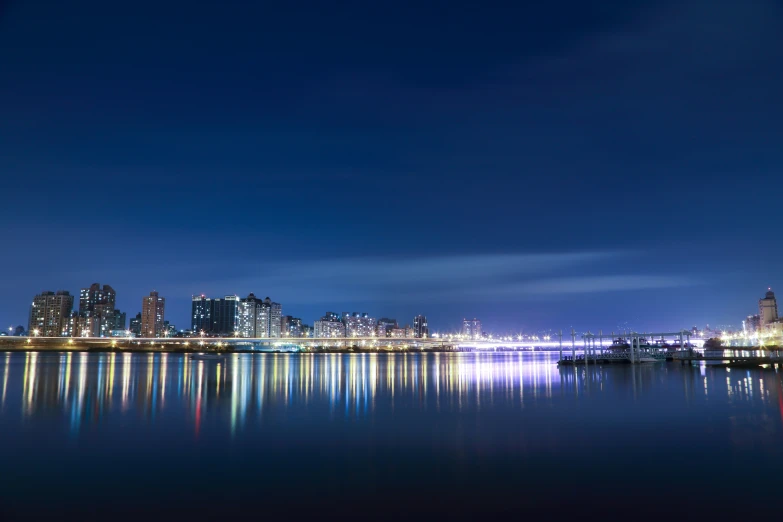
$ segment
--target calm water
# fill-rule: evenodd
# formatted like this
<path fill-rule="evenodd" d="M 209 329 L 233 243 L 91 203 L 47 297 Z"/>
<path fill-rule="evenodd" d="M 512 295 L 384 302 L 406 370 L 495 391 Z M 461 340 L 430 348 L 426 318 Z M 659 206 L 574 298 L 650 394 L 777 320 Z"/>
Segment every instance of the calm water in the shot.
<path fill-rule="evenodd" d="M 783 470 L 783 393 L 780 374 L 772 370 L 730 370 L 669 364 L 558 369 L 553 354 L 316 355 L 260 354 L 228 355 L 223 361 L 198 361 L 176 354 L 0 353 L 0 459 L 0 520 L 81 516 L 85 519 L 195 520 L 246 517 L 272 519 L 479 519 L 494 515 L 619 516 L 639 519 L 642 515 L 740 517 L 776 514 Z"/>

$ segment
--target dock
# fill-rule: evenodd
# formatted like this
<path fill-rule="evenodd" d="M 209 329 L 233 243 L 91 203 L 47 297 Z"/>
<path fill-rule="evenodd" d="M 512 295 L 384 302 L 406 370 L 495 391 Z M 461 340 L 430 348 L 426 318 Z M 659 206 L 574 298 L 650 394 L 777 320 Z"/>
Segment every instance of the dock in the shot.
<path fill-rule="evenodd" d="M 560 336 L 560 354 L 558 366 L 574 366 L 594 364 L 628 364 L 651 363 L 670 361 L 678 361 L 684 364 L 700 363 L 704 362 L 712 364 L 733 367 L 755 367 L 765 365 L 783 365 L 783 355 L 778 347 L 766 348 L 760 346 L 748 347 L 733 346 L 716 348 L 708 348 L 703 351 L 698 351 L 690 344 L 690 331 L 656 333 L 633 333 L 620 334 L 626 345 L 619 349 L 615 343 L 615 333 L 608 336 L 601 334 L 596 335 L 588 332 L 582 336 L 582 346 L 577 353 L 576 342 L 576 334 L 572 331 L 571 355 L 564 354 L 562 344 L 562 332 Z M 649 344 L 648 339 L 664 341 L 668 338 L 673 338 L 675 343 L 674 348 L 660 344 Z M 604 341 L 607 337 L 613 340 L 608 347 Z"/>
<path fill-rule="evenodd" d="M 691 333 L 687 331 L 655 333 L 643 333 L 631 332 L 619 335 L 628 345 L 620 348 L 614 343 L 618 337 L 613 331 L 610 335 L 587 333 L 582 336 L 581 354 L 577 354 L 576 341 L 576 334 L 572 329 L 571 355 L 563 355 L 562 331 L 559 336 L 560 342 L 560 354 L 557 365 L 566 366 L 597 364 L 632 364 L 662 362 L 668 360 L 695 358 L 697 354 L 691 347 L 690 339 Z M 668 338 L 674 340 L 679 350 L 663 344 L 649 344 L 648 339 L 659 340 L 665 343 Z M 609 344 L 605 342 L 608 338 Z"/>

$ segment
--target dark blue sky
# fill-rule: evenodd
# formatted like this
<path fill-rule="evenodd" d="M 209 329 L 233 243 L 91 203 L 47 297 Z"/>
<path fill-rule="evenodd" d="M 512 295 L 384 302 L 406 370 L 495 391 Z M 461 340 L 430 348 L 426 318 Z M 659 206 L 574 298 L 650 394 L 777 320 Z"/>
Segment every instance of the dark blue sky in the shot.
<path fill-rule="evenodd" d="M 642 330 L 734 322 L 754 311 L 765 287 L 782 288 L 779 208 L 783 168 L 783 7 L 779 0 L 686 0 L 646 2 L 342 2 L 201 2 L 5 1 L 0 9 L 0 170 L 3 192 L 0 321 L 26 325 L 29 301 L 40 290 L 77 289 L 97 281 L 116 287 L 120 307 L 132 315 L 140 310 L 141 297 L 153 287 L 168 299 L 167 317 L 179 326 L 187 326 L 190 294 L 262 294 L 283 303 L 284 311 L 311 322 L 327 310 L 364 311 L 409 322 L 414 313 L 427 313 L 435 330 L 456 327 L 463 316 L 477 316 L 496 329 L 613 328 L 626 323 Z"/>

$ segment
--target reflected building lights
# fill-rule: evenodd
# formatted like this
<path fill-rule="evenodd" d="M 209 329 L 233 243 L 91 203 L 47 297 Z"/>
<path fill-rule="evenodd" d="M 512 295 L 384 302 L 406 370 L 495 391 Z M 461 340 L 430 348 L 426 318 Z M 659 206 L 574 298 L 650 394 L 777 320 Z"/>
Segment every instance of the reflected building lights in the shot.
<path fill-rule="evenodd" d="M 5 409 L 5 404 L 7 391 L 9 374 L 10 366 L 10 361 L 11 353 L 6 353 L 5 363 L 3 381 L 2 400 L 1 405 L 2 409 Z"/>
<path fill-rule="evenodd" d="M 197 437 L 204 421 L 215 416 L 235 436 L 266 414 L 304 416 L 313 409 L 325 407 L 337 418 L 370 418 L 376 413 L 400 409 L 427 412 L 487 411 L 498 407 L 524 409 L 551 405 L 558 397 L 570 400 L 594 399 L 604 393 L 605 383 L 616 391 L 618 385 L 642 402 L 661 370 L 650 367 L 619 368 L 595 367 L 559 368 L 548 354 L 513 353 L 395 354 L 232 354 L 218 361 L 196 361 L 183 354 L 95 354 L 81 353 L 53 354 L 31 352 L 5 355 L 2 373 L 2 408 L 19 407 L 18 397 L 21 390 L 21 409 L 24 417 L 52 407 L 68 413 L 75 431 L 85 422 L 91 422 L 113 412 L 124 412 L 137 407 L 152 420 L 164 410 L 185 406 Z M 678 378 L 669 385 L 681 387 L 686 400 L 752 401 L 777 407 L 780 402 L 780 377 L 778 373 L 730 372 L 722 368 L 678 369 Z M 21 379 L 8 370 L 16 360 L 24 363 Z"/>

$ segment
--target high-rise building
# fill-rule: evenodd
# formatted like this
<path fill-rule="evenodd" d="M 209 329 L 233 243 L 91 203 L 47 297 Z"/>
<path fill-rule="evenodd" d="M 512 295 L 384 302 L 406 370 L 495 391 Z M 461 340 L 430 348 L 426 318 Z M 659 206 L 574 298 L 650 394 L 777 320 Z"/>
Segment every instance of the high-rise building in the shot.
<path fill-rule="evenodd" d="M 165 298 L 159 296 L 158 292 L 152 291 L 149 296 L 145 296 L 142 301 L 141 324 L 141 336 L 146 338 L 161 337 L 164 333 Z"/>
<path fill-rule="evenodd" d="M 81 289 L 79 303 L 79 315 L 83 317 L 90 317 L 93 319 L 87 322 L 91 323 L 91 334 L 83 334 L 83 336 L 108 337 L 110 331 L 114 329 L 117 318 L 115 314 L 116 296 L 116 292 L 111 286 L 107 285 L 102 286 L 98 283 L 94 283 L 88 288 Z"/>
<path fill-rule="evenodd" d="M 239 308 L 240 298 L 236 295 L 228 295 L 223 298 L 213 299 L 212 325 L 211 332 L 218 335 L 225 336 L 232 336 L 238 331 L 239 325 Z"/>
<path fill-rule="evenodd" d="M 70 295 L 68 291 L 61 291 L 53 292 L 47 291 L 35 296 L 31 307 L 28 331 L 30 335 L 37 335 L 47 337 L 57 337 L 66 335 L 69 320 L 73 306 L 74 298 Z"/>
<path fill-rule="evenodd" d="M 129 325 L 129 330 L 134 336 L 139 337 L 141 336 L 142 326 L 142 314 L 138 312 L 135 317 L 130 320 Z"/>
<path fill-rule="evenodd" d="M 398 322 L 394 319 L 386 318 L 382 318 L 378 320 L 376 328 L 376 335 L 379 337 L 390 337 L 390 333 L 392 329 L 398 328 Z"/>
<path fill-rule="evenodd" d="M 271 322 L 271 300 L 268 298 L 259 302 L 256 312 L 256 337 L 261 338 L 266 338 L 270 337 L 271 329 L 270 330 Z"/>
<path fill-rule="evenodd" d="M 270 306 L 270 317 L 269 336 L 273 338 L 277 338 L 281 337 L 282 329 L 281 330 L 282 308 L 281 303 L 272 302 L 268 296 L 264 302 Z"/>
<path fill-rule="evenodd" d="M 328 312 L 319 320 L 314 322 L 314 332 L 313 337 L 318 338 L 324 338 L 345 337 L 345 324 L 340 320 L 339 315 L 333 312 Z"/>
<path fill-rule="evenodd" d="M 170 322 L 166 320 L 164 321 L 163 330 L 163 336 L 166 337 L 174 337 L 177 333 L 176 326 L 170 323 Z"/>
<path fill-rule="evenodd" d="M 744 322 L 744 334 L 752 335 L 758 332 L 761 328 L 761 316 L 757 314 L 755 315 L 749 315 Z"/>
<path fill-rule="evenodd" d="M 283 316 L 281 322 L 282 337 L 287 337 L 296 338 L 303 337 L 303 328 L 302 319 L 290 316 Z"/>
<path fill-rule="evenodd" d="M 774 293 L 771 289 L 768 289 L 764 298 L 759 300 L 759 314 L 762 328 L 778 320 L 778 312 L 776 300 Z"/>
<path fill-rule="evenodd" d="M 65 333 L 66 336 L 71 337 L 96 337 L 100 336 L 100 322 L 98 318 L 93 316 L 91 312 L 80 313 L 78 312 L 72 312 L 69 318 Z"/>
<path fill-rule="evenodd" d="M 462 335 L 469 339 L 480 339 L 482 334 L 482 328 L 481 321 L 475 318 L 473 319 L 463 319 Z"/>
<path fill-rule="evenodd" d="M 237 330 L 240 336 L 247 338 L 254 338 L 259 337 L 257 329 L 261 324 L 259 319 L 264 303 L 251 292 L 246 298 L 240 300 L 238 307 L 238 325 Z"/>
<path fill-rule="evenodd" d="M 126 313 L 119 310 L 115 308 L 113 316 L 113 321 L 111 321 L 111 326 L 110 330 L 126 330 Z"/>
<path fill-rule="evenodd" d="M 273 302 L 270 297 L 266 297 L 263 301 L 258 301 L 258 305 L 256 309 L 256 337 L 263 338 L 280 338 L 283 332 L 282 323 L 282 307 L 280 303 Z"/>
<path fill-rule="evenodd" d="M 94 283 L 88 288 L 84 288 L 80 290 L 79 312 L 96 312 L 96 306 L 103 305 L 110 305 L 113 311 L 116 303 L 116 293 L 112 287 L 108 285 L 101 286 L 99 283 Z"/>
<path fill-rule="evenodd" d="M 342 316 L 342 320 L 345 325 L 346 337 L 368 337 L 373 336 L 376 332 L 376 320 L 365 313 L 360 314 L 355 312 L 351 314 L 345 311 Z"/>
<path fill-rule="evenodd" d="M 314 328 L 309 325 L 307 325 L 303 323 L 301 327 L 301 337 L 305 338 L 309 338 L 314 336 L 313 335 Z"/>
<path fill-rule="evenodd" d="M 201 332 L 208 333 L 212 330 L 213 303 L 212 299 L 205 297 L 203 294 L 199 296 L 192 296 L 191 329 L 196 334 L 200 334 Z"/>
<path fill-rule="evenodd" d="M 414 316 L 413 324 L 414 338 L 425 338 L 429 337 L 429 333 L 427 320 L 425 316 L 421 315 Z"/>

